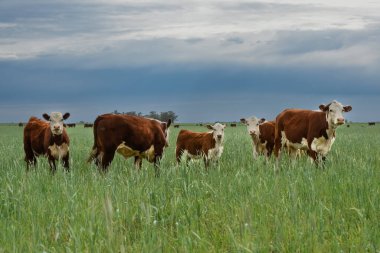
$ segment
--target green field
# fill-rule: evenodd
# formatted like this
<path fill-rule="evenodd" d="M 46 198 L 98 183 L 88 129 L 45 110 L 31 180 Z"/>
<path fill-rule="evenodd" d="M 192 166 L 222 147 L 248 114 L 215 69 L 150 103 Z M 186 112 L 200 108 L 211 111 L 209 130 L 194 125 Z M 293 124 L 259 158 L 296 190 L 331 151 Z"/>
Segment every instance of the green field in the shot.
<path fill-rule="evenodd" d="M 264 158 L 254 161 L 252 156 L 250 139 L 244 126 L 226 129 L 224 151 L 220 163 L 206 171 L 201 161 L 192 163 L 188 166 L 176 166 L 174 152 L 176 139 L 179 129 L 171 129 L 170 147 L 166 149 L 161 165 L 161 176 L 155 179 L 153 166 L 144 161 L 142 171 L 137 171 L 132 164 L 132 160 L 126 160 L 117 155 L 106 175 L 100 174 L 94 166 L 85 163 L 93 142 L 92 130 L 81 126 L 68 129 L 71 140 L 71 173 L 64 173 L 60 166 L 55 176 L 50 174 L 46 158 L 40 158 L 36 169 L 26 174 L 22 141 L 22 126 L 0 126 L 0 252 L 380 252 L 380 127 L 352 124 L 350 128 L 344 126 L 338 129 L 336 141 L 329 156 L 324 170 L 318 169 L 304 157 L 293 163 L 285 155 L 282 161 L 282 169 L 274 174 L 274 158 L 266 164 Z M 191 130 L 207 131 L 206 127 L 185 126 Z"/>

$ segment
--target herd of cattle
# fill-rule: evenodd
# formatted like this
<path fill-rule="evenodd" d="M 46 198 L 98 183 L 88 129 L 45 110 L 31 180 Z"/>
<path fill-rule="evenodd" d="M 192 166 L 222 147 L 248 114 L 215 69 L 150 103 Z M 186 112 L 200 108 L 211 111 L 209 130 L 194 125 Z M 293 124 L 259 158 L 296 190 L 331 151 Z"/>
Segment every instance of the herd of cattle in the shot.
<path fill-rule="evenodd" d="M 335 100 L 326 105 L 320 105 L 318 110 L 286 109 L 279 114 L 274 121 L 267 121 L 263 118 L 259 119 L 255 117 L 243 118 L 240 121 L 247 126 L 247 130 L 253 141 L 253 156 L 265 155 L 268 159 L 274 150 L 277 166 L 280 159 L 282 149 L 286 150 L 291 157 L 297 157 L 301 149 L 305 151 L 317 164 L 326 157 L 332 146 L 336 137 L 335 132 L 337 127 L 345 123 L 344 113 L 352 110 L 352 106 L 344 106 Z M 134 157 L 135 166 L 141 168 L 143 158 L 155 164 L 156 175 L 158 175 L 158 165 L 169 139 L 169 128 L 172 122 L 168 120 L 167 122 L 136 116 L 117 114 L 105 114 L 97 117 L 93 125 L 94 143 L 87 162 L 94 162 L 103 172 L 107 170 L 113 159 L 116 152 L 127 158 Z M 47 156 L 50 167 L 53 173 L 56 169 L 56 161 L 61 160 L 64 168 L 69 171 L 69 149 L 70 141 L 63 122 L 71 115 L 68 113 L 53 112 L 49 115 L 43 114 L 44 121 L 32 116 L 25 126 L 23 140 L 27 170 L 32 165 L 36 165 L 36 156 L 42 155 Z M 198 158 L 203 158 L 206 168 L 211 161 L 218 161 L 223 152 L 224 129 L 227 125 L 216 123 L 212 125 L 207 125 L 209 132 L 195 132 L 182 129 L 178 135 L 176 145 L 176 159 L 179 164 L 184 157 L 186 161 Z"/>

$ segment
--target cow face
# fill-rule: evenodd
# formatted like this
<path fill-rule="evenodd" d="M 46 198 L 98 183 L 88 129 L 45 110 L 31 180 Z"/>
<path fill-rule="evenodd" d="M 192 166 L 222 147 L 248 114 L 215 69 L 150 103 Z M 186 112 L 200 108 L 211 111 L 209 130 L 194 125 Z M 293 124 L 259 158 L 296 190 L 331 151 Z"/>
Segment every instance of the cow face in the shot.
<path fill-rule="evenodd" d="M 166 142 L 166 146 L 168 146 L 169 140 L 169 136 L 170 130 L 169 128 L 172 122 L 172 120 L 170 119 L 166 122 L 161 122 L 161 127 L 164 133 Z"/>
<path fill-rule="evenodd" d="M 207 125 L 207 128 L 213 131 L 213 137 L 216 142 L 222 142 L 224 137 L 224 129 L 226 126 L 226 125 L 218 123 L 217 123 L 213 125 Z"/>
<path fill-rule="evenodd" d="M 43 118 L 50 122 L 50 128 L 53 135 L 61 135 L 63 132 L 64 126 L 63 121 L 69 118 L 70 114 L 69 113 L 65 113 L 63 116 L 61 112 L 53 112 L 49 115 L 45 113 L 43 114 Z"/>
<path fill-rule="evenodd" d="M 348 112 L 352 110 L 352 106 L 344 106 L 340 103 L 334 100 L 330 104 L 326 105 L 320 105 L 319 108 L 326 113 L 327 117 L 327 122 L 333 126 L 334 127 L 336 127 L 345 123 L 345 119 L 343 115 L 344 112 Z"/>
<path fill-rule="evenodd" d="M 264 118 L 260 119 L 257 118 L 253 116 L 254 117 L 247 118 L 249 119 L 242 118 L 240 121 L 247 126 L 248 133 L 252 136 L 255 137 L 259 137 L 260 133 L 260 130 L 259 125 L 266 121 L 265 120 Z"/>

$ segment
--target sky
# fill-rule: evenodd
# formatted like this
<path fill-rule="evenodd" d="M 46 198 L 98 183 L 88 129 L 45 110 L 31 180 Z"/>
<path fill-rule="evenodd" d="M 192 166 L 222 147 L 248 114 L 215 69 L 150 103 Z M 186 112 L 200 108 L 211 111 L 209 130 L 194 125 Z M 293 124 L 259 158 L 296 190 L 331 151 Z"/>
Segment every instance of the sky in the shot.
<path fill-rule="evenodd" d="M 285 108 L 318 109 L 320 104 L 326 104 L 334 100 L 353 107 L 352 111 L 346 114 L 348 121 L 380 121 L 380 4 L 379 0 L 285 0 L 281 1 L 199 0 L 178 1 L 116 0 L 2 0 L 0 4 L 0 122 L 26 122 L 31 115 L 40 116 L 45 112 L 58 111 L 71 113 L 70 122 L 85 121 L 92 122 L 98 115 L 116 110 L 148 113 L 152 111 L 175 111 L 180 122 L 238 121 L 242 117 L 255 116 L 271 120 Z"/>

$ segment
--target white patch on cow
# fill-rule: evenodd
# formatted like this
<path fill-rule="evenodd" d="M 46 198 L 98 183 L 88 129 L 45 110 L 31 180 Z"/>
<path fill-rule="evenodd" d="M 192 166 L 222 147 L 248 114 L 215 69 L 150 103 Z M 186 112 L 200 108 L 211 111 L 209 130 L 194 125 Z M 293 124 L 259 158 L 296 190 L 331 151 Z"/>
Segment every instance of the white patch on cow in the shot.
<path fill-rule="evenodd" d="M 61 158 L 66 156 L 69 150 L 69 146 L 65 143 L 64 143 L 60 146 L 59 146 L 55 144 L 48 147 L 50 151 L 51 156 L 52 156 L 57 160 L 61 159 Z"/>
<path fill-rule="evenodd" d="M 220 158 L 223 152 L 224 148 L 222 145 L 216 145 L 215 148 L 211 149 L 208 150 L 207 159 L 212 160 L 216 160 Z"/>
<path fill-rule="evenodd" d="M 52 112 L 50 115 L 50 128 L 53 135 L 61 135 L 63 132 L 64 127 L 63 126 L 63 118 L 62 113 L 58 112 Z"/>
<path fill-rule="evenodd" d="M 298 149 L 308 149 L 308 143 L 306 138 L 302 138 L 301 143 L 294 143 L 289 141 L 286 136 L 284 131 L 281 131 L 281 139 L 282 147 L 290 147 L 297 150 Z"/>
<path fill-rule="evenodd" d="M 134 150 L 125 144 L 125 142 L 124 142 L 118 146 L 116 151 L 123 156 L 124 156 L 125 159 L 129 159 L 127 158 L 138 156 L 138 157 L 147 159 L 150 162 L 154 162 L 155 152 L 153 144 L 149 149 L 142 152 L 138 151 L 139 150 Z"/>
<path fill-rule="evenodd" d="M 326 139 L 326 138 L 322 136 L 323 137 L 315 138 L 314 138 L 313 142 L 312 140 L 311 149 L 324 156 L 329 152 L 335 140 L 335 138 L 334 137 Z"/>

